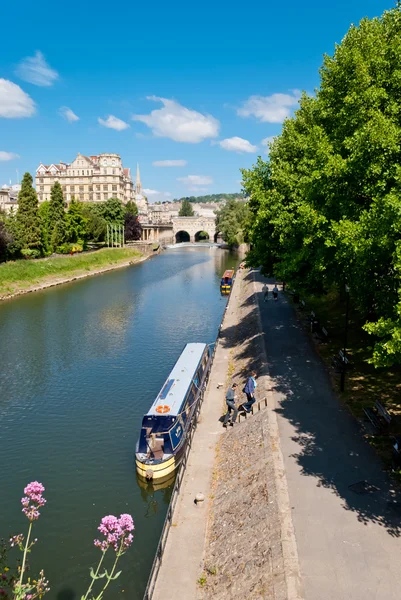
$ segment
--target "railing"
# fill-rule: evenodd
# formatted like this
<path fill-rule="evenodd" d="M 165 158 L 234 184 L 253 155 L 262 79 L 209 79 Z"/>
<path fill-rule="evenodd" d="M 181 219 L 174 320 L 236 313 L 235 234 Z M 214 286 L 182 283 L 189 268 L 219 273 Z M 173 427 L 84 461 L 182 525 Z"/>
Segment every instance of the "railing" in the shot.
<path fill-rule="evenodd" d="M 190 429 L 187 434 L 187 440 L 184 455 L 180 466 L 178 470 L 172 494 L 163 526 L 147 585 L 144 595 L 143 600 L 150 600 L 152 599 L 162 561 L 163 556 L 172 522 L 174 511 L 178 500 L 179 494 L 184 477 L 192 444 L 193 438 L 195 432 L 209 377 L 210 377 L 217 346 L 225 316 L 228 309 L 234 282 L 233 283 L 224 312 L 217 336 L 216 340 L 213 344 L 213 349 L 209 361 L 209 366 L 197 404 L 191 424 Z"/>

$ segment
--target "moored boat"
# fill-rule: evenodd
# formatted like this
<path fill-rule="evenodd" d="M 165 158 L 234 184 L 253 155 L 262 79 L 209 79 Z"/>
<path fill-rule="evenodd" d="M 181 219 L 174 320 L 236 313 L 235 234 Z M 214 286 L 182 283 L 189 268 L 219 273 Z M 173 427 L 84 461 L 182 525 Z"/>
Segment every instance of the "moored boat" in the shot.
<path fill-rule="evenodd" d="M 231 290 L 233 283 L 235 273 L 236 272 L 232 269 L 225 271 L 222 277 L 220 285 L 220 290 L 222 294 L 229 294 Z"/>
<path fill-rule="evenodd" d="M 143 418 L 141 430 L 136 449 L 136 468 L 139 475 L 147 479 L 160 479 L 172 474 L 181 462 L 185 449 L 187 437 L 202 393 L 205 388 L 211 364 L 209 348 L 205 343 L 188 343 L 184 349 L 154 402 Z"/>

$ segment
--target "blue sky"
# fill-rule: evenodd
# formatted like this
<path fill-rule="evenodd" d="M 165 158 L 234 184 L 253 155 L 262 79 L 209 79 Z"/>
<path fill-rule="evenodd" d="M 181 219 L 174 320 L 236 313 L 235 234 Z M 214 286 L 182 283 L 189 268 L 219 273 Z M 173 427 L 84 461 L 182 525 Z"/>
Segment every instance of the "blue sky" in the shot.
<path fill-rule="evenodd" d="M 332 4 L 314 0 L 305 3 L 259 1 L 239 4 L 206 0 L 198 4 L 183 2 L 120 2 L 113 5 L 104 2 L 56 3 L 46 6 L 22 0 L 15 9 L 10 2 L 2 5 L 2 26 L 0 62 L 0 186 L 29 170 L 33 175 L 38 164 L 73 160 L 78 151 L 86 155 L 110 152 L 121 153 L 124 165 L 135 171 L 136 161 L 140 163 L 142 180 L 150 201 L 169 199 L 189 195 L 240 191 L 240 167 L 251 167 L 259 154 L 267 156 L 263 140 L 280 133 L 282 119 L 294 111 L 300 89 L 312 92 L 319 83 L 318 71 L 324 53 L 331 54 L 350 26 L 365 16 L 379 15 L 394 4 L 377 0 L 339 0 Z"/>

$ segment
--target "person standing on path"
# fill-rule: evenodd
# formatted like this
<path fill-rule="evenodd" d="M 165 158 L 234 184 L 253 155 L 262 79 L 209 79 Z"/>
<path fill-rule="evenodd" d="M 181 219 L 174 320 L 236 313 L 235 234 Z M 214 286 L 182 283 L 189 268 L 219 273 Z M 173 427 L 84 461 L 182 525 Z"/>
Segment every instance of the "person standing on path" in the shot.
<path fill-rule="evenodd" d="M 227 411 L 224 417 L 223 426 L 227 427 L 228 421 L 232 427 L 236 421 L 238 413 L 238 409 L 235 403 L 235 391 L 237 387 L 237 383 L 233 383 L 227 391 L 226 396 Z"/>
<path fill-rule="evenodd" d="M 272 293 L 273 293 L 273 297 L 276 301 L 278 299 L 278 295 L 279 289 L 278 291 L 277 282 L 274 287 Z"/>
<path fill-rule="evenodd" d="M 268 300 L 268 288 L 266 284 L 264 284 L 263 289 L 264 298 L 264 302 L 267 302 Z"/>
<path fill-rule="evenodd" d="M 251 408 L 255 401 L 254 393 L 257 386 L 256 379 L 256 372 L 252 371 L 250 376 L 247 380 L 243 392 L 246 394 L 247 400 L 242 406 L 242 407 L 248 414 L 251 410 Z"/>

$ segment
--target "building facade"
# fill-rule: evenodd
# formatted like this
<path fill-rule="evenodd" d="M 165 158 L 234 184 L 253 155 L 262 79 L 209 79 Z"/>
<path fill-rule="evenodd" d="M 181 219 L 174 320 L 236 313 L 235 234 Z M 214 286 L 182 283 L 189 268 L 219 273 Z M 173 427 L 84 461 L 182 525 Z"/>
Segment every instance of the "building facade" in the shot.
<path fill-rule="evenodd" d="M 135 191 L 129 168 L 124 168 L 119 154 L 107 153 L 90 156 L 84 156 L 79 153 L 71 164 L 61 162 L 57 164 L 45 165 L 41 163 L 37 169 L 35 181 L 39 203 L 50 200 L 51 189 L 55 182 L 59 181 L 62 187 L 65 201 L 69 203 L 73 198 L 83 202 L 97 202 L 104 201 L 112 197 L 120 199 L 124 203 L 135 200 Z"/>
<path fill-rule="evenodd" d="M 18 195 L 21 189 L 21 184 L 15 184 L 10 186 L 4 185 L 0 188 L 0 210 L 9 213 L 16 212 L 18 208 Z"/>

